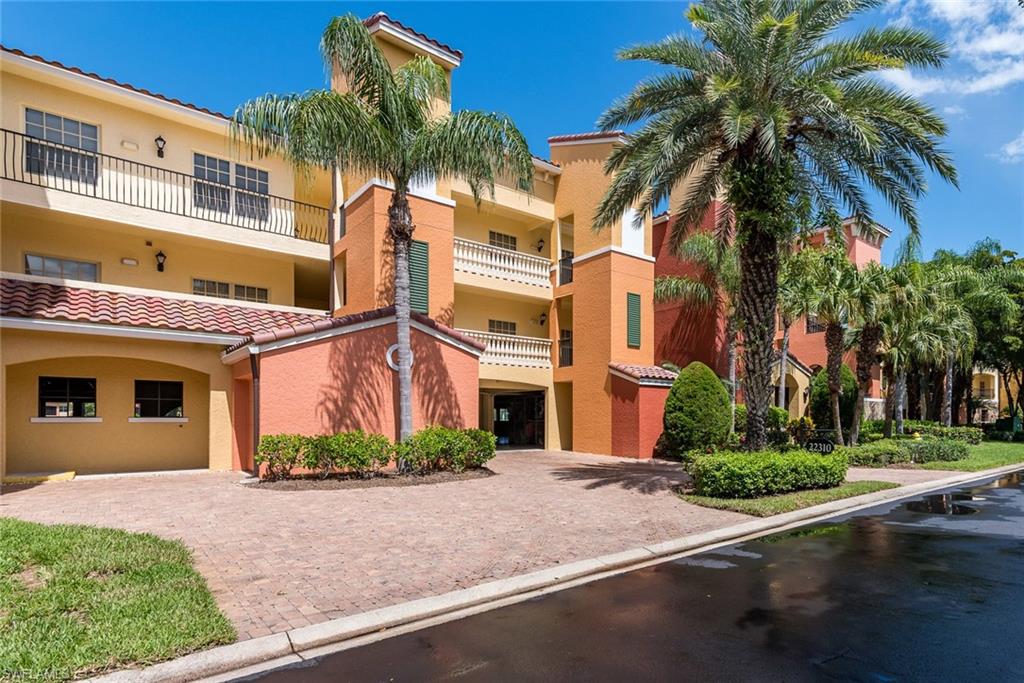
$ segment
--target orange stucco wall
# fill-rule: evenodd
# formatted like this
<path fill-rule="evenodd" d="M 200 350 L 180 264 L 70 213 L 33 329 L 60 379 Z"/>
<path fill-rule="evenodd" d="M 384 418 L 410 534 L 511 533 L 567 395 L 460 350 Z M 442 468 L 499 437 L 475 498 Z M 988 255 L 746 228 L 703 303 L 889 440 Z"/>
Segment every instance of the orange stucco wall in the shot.
<path fill-rule="evenodd" d="M 395 341 L 395 327 L 389 324 L 301 345 L 263 353 L 260 359 L 260 434 L 289 433 L 322 434 L 361 429 L 395 438 L 397 434 L 397 375 L 386 363 L 385 352 Z M 478 422 L 478 360 L 474 355 L 413 329 L 413 417 L 415 430 L 434 423 L 454 427 L 476 427 Z"/>
<path fill-rule="evenodd" d="M 394 269 L 391 244 L 387 228 L 387 213 L 392 191 L 383 187 L 373 186 L 361 194 L 345 210 L 345 235 L 335 242 L 334 257 L 339 263 L 339 273 L 344 271 L 345 301 L 339 301 L 334 313 L 339 316 L 379 308 L 393 303 Z M 412 239 L 429 243 L 429 317 L 447 325 L 453 324 L 454 278 L 454 206 L 410 195 L 409 199 L 415 228 Z"/>

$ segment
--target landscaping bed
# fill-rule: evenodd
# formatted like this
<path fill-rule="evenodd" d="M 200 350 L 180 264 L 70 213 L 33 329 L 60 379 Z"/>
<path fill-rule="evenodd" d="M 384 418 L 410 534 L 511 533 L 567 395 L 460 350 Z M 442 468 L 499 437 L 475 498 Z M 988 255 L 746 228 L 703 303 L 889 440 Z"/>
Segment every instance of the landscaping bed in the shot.
<path fill-rule="evenodd" d="M 161 539 L 151 535 L 76 525 L 49 526 L 7 518 L 0 520 L 0 654 L 0 680 L 50 681 L 77 678 L 125 666 L 150 664 L 235 640 L 235 630 L 218 608 L 202 576 L 193 569 L 191 553 L 180 542 Z"/>
<path fill-rule="evenodd" d="M 681 493 L 680 497 L 686 502 L 704 507 L 732 511 L 759 517 L 766 517 L 833 501 L 898 487 L 898 483 L 878 481 L 858 481 L 845 483 L 833 488 L 805 490 L 776 495 L 753 498 L 722 498 L 697 495 L 690 493 Z"/>
<path fill-rule="evenodd" d="M 245 485 L 251 488 L 285 491 L 356 489 L 386 487 L 400 487 L 437 484 L 485 478 L 495 475 L 493 471 L 487 468 L 479 468 L 457 472 L 443 471 L 424 474 L 399 474 L 395 472 L 383 472 L 371 477 L 346 476 L 333 476 L 325 479 L 311 476 L 277 480 L 259 480 Z"/>

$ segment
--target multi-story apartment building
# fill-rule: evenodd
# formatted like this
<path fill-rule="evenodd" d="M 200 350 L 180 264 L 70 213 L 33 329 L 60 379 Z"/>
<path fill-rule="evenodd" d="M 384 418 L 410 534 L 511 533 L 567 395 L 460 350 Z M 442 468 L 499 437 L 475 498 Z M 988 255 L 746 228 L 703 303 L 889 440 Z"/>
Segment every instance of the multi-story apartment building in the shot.
<path fill-rule="evenodd" d="M 90 472 L 194 468 L 248 468 L 260 433 L 326 432 L 359 427 L 395 436 L 391 270 L 385 231 L 389 184 L 377 179 L 300 175 L 282 159 L 253 157 L 231 142 L 226 115 L 13 49 L 2 49 L 2 168 L 0 172 L 2 295 L 0 326 L 2 425 L 0 472 L 67 471 Z M 502 443 L 648 457 L 660 430 L 661 404 L 673 374 L 655 367 L 651 222 L 636 230 L 629 211 L 620 224 L 594 232 L 592 212 L 607 183 L 601 164 L 622 136 L 614 133 L 551 137 L 549 160 L 536 158 L 533 193 L 499 182 L 494 196 L 477 207 L 465 185 L 442 178 L 410 188 L 416 241 L 412 256 L 414 381 L 416 427 L 433 422 L 493 429 Z M 380 14 L 365 22 L 393 65 L 424 54 L 455 75 L 462 53 Z"/>

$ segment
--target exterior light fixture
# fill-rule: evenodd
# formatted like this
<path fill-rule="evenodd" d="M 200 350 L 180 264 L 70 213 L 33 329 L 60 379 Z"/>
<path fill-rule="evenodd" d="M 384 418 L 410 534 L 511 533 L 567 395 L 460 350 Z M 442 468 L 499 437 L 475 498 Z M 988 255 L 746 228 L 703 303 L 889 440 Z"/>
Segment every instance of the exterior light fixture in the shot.
<path fill-rule="evenodd" d="M 539 325 L 543 326 L 547 321 L 548 317 L 546 313 L 541 313 L 538 318 Z"/>
<path fill-rule="evenodd" d="M 158 252 L 155 256 L 157 264 L 157 269 L 160 273 L 164 271 L 165 262 L 167 257 L 162 251 L 158 251 Z"/>
<path fill-rule="evenodd" d="M 156 145 L 157 151 L 157 156 L 163 159 L 164 155 L 164 150 L 166 143 L 165 139 L 159 135 L 154 141 Z"/>
<path fill-rule="evenodd" d="M 536 246 L 538 253 L 542 252 L 545 245 L 545 240 L 540 238 L 536 244 Z"/>

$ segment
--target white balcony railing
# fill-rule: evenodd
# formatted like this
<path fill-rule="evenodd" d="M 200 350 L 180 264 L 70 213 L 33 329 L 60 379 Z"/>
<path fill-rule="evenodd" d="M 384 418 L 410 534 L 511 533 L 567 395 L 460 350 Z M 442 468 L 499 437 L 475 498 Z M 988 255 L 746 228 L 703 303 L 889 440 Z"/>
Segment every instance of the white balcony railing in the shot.
<path fill-rule="evenodd" d="M 551 288 L 550 277 L 551 261 L 547 259 L 460 238 L 454 238 L 454 269 L 459 271 L 547 288 Z"/>
<path fill-rule="evenodd" d="M 483 363 L 497 365 L 551 368 L 551 341 L 547 339 L 491 333 L 476 330 L 460 329 L 459 331 L 485 344 L 486 348 L 480 360 Z"/>

